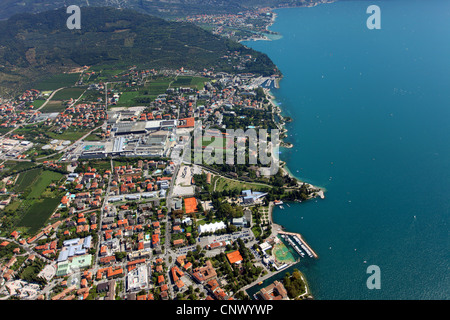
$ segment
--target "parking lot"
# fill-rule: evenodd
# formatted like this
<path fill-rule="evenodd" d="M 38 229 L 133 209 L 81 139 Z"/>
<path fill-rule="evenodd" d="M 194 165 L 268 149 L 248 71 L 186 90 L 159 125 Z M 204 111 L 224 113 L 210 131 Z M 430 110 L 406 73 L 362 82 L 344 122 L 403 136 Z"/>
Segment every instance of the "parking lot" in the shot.
<path fill-rule="evenodd" d="M 239 231 L 232 234 L 218 235 L 204 236 L 200 236 L 197 240 L 197 244 L 193 245 L 187 246 L 176 250 L 177 255 L 183 255 L 187 254 L 187 252 L 191 251 L 195 251 L 198 244 L 201 248 L 204 249 L 206 245 L 216 242 L 225 241 L 231 241 L 233 242 L 240 238 L 243 240 L 247 240 L 249 241 L 254 240 L 253 234 L 250 229 L 244 229 L 243 231 Z M 216 252 L 215 254 L 217 254 L 217 249 Z"/>
<path fill-rule="evenodd" d="M 192 186 L 192 184 L 193 168 L 188 166 L 183 165 L 178 172 L 178 176 L 177 174 L 175 185 L 173 189 L 173 195 L 176 196 L 189 196 L 194 194 L 194 186 Z"/>

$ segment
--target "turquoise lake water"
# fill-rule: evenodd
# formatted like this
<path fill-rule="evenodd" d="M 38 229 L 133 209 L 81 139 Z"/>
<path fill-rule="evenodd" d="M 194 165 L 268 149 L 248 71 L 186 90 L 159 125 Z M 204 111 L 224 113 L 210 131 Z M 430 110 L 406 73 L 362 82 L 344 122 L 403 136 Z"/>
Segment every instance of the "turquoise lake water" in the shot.
<path fill-rule="evenodd" d="M 279 89 L 272 90 L 285 115 L 295 120 L 288 124 L 288 140 L 295 148 L 282 150 L 281 158 L 286 161 L 291 172 L 300 179 L 327 188 L 326 198 L 274 210 L 274 220 L 290 231 L 299 232 L 318 254 L 320 259 L 298 267 L 306 276 L 315 299 L 450 299 L 449 265 L 450 153 L 450 1 L 441 0 L 419 1 L 344 1 L 307 8 L 293 8 L 276 10 L 278 17 L 271 29 L 283 34 L 280 40 L 247 42 L 245 44 L 268 55 L 284 74 Z M 381 10 L 381 30 L 369 30 L 366 26 L 367 6 L 377 4 Z M 378 265 L 381 271 L 381 289 L 369 290 L 366 285 L 368 265 Z"/>

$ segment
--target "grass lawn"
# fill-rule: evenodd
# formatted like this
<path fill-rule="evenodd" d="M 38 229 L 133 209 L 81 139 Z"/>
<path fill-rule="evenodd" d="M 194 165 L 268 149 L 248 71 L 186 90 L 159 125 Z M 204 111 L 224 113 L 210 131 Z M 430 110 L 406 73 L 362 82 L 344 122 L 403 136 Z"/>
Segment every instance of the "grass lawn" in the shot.
<path fill-rule="evenodd" d="M 174 79 L 171 77 L 166 77 L 154 80 L 151 80 L 146 83 L 144 87 L 136 91 L 124 91 L 121 95 L 116 105 L 117 107 L 121 107 L 141 105 L 145 104 L 156 99 L 159 94 L 165 94 L 170 84 Z"/>
<path fill-rule="evenodd" d="M 130 160 L 130 163 L 128 162 L 123 161 L 113 160 L 113 167 L 120 166 L 126 166 L 131 163 L 131 162 Z M 129 159 L 131 160 L 133 159 Z"/>
<path fill-rule="evenodd" d="M 99 73 L 100 77 L 109 77 L 117 75 L 125 71 L 121 69 L 102 69 Z"/>
<path fill-rule="evenodd" d="M 210 145 L 212 147 L 222 147 L 226 146 L 226 139 L 212 136 L 208 138 L 204 138 L 203 136 L 202 142 L 202 146 L 205 147 Z"/>
<path fill-rule="evenodd" d="M 59 204 L 60 202 L 60 197 L 55 195 L 55 193 L 47 189 L 52 182 L 57 182 L 64 176 L 60 173 L 39 168 L 28 171 L 19 176 L 20 183 L 16 188 L 24 190 L 29 188 L 29 193 L 24 201 L 16 201 L 11 204 L 16 207 L 10 207 L 7 209 L 16 209 L 21 214 L 16 226 L 20 228 L 26 228 L 28 233 L 33 234 L 39 230 L 44 224 Z"/>
<path fill-rule="evenodd" d="M 36 271 L 34 266 L 32 265 L 28 265 L 30 266 L 25 267 L 21 273 L 20 275 L 22 280 L 23 279 L 25 278 L 31 279 L 32 276 L 36 274 Z"/>
<path fill-rule="evenodd" d="M 34 109 L 37 109 L 42 106 L 42 104 L 47 100 L 42 99 L 38 99 L 38 100 L 33 101 L 32 106 L 33 104 Z"/>
<path fill-rule="evenodd" d="M 52 99 L 53 100 L 68 100 L 72 98 L 74 100 L 80 97 L 81 95 L 85 90 L 84 88 L 79 88 L 75 87 L 73 88 L 66 88 L 56 92 Z"/>
<path fill-rule="evenodd" d="M 66 107 L 65 106 L 61 100 L 55 100 L 53 99 L 47 103 L 40 111 L 44 113 L 49 113 L 60 112 L 64 111 Z"/>
<path fill-rule="evenodd" d="M 60 160 L 61 157 L 62 159 L 62 154 L 57 153 L 47 158 L 36 158 L 36 162 L 39 163 L 43 163 L 45 161 L 52 161 L 56 162 Z"/>
<path fill-rule="evenodd" d="M 56 182 L 60 180 L 63 176 L 61 173 L 46 170 L 41 173 L 33 185 L 32 189 L 29 195 L 28 194 L 28 198 L 40 198 L 45 190 L 52 182 Z"/>
<path fill-rule="evenodd" d="M 21 220 L 17 224 L 18 227 L 24 227 L 28 228 L 28 233 L 32 234 L 36 233 L 44 224 L 51 215 L 56 208 L 60 202 L 60 198 L 44 198 L 35 201 L 28 209 L 25 213 Z"/>
<path fill-rule="evenodd" d="M 33 142 L 38 142 L 43 144 L 47 144 L 50 140 L 54 139 L 61 140 L 69 140 L 74 141 L 79 139 L 93 129 L 91 128 L 78 128 L 70 127 L 60 133 L 53 131 L 60 130 L 60 126 L 54 125 L 56 126 L 39 125 L 37 126 L 32 124 L 20 128 L 16 130 L 16 133 L 25 136 L 25 139 L 29 140 Z M 41 134 L 45 137 L 39 140 L 38 137 Z"/>
<path fill-rule="evenodd" d="M 215 191 L 231 190 L 236 189 L 240 190 L 240 192 L 243 190 L 247 190 L 251 189 L 253 191 L 264 191 L 269 188 L 271 188 L 271 186 L 262 184 L 245 182 L 241 181 L 236 181 L 222 177 L 221 177 L 217 179 L 217 181 Z"/>
<path fill-rule="evenodd" d="M 42 91 L 49 90 L 54 90 L 59 88 L 68 86 L 72 86 L 78 81 L 80 74 L 81 73 L 73 73 L 69 74 L 60 74 L 51 76 L 40 80 L 35 83 L 33 87 L 38 90 Z"/>
<path fill-rule="evenodd" d="M 204 216 L 203 218 L 201 218 L 196 221 L 197 225 L 202 225 L 214 223 L 223 221 L 224 220 L 214 218 L 210 221 L 206 221 Z"/>
<path fill-rule="evenodd" d="M 11 211 L 13 212 L 18 210 L 22 202 L 21 201 L 21 200 L 16 199 L 15 201 L 9 202 L 11 203 L 7 206 L 6 206 L 4 210 L 7 211 Z"/>
<path fill-rule="evenodd" d="M 171 87 L 183 87 L 190 86 L 192 79 L 192 77 L 186 76 L 178 76 L 176 80 L 172 83 Z"/>
<path fill-rule="evenodd" d="M 166 93 L 167 89 L 168 87 L 169 89 L 169 81 L 163 81 L 161 82 L 150 82 L 146 88 L 148 88 L 148 95 L 151 95 L 158 96 L 158 95 Z"/>
<path fill-rule="evenodd" d="M 84 141 L 100 141 L 102 140 L 101 136 L 100 136 L 96 134 L 91 134 L 85 138 L 84 137 Z"/>
<path fill-rule="evenodd" d="M 93 101 L 97 101 L 98 98 L 100 98 L 104 99 L 105 95 L 96 90 L 87 90 L 80 99 L 77 103 L 78 104 L 86 103 L 90 103 Z"/>
<path fill-rule="evenodd" d="M 36 164 L 31 162 L 19 161 L 13 161 L 9 160 L 11 161 L 7 161 L 4 163 L 5 167 L 3 171 L 3 172 L 7 172 L 10 174 L 12 174 L 18 171 L 31 168 L 35 166 L 36 166 Z"/>
<path fill-rule="evenodd" d="M 254 237 L 257 238 L 260 236 L 261 232 L 261 228 L 258 226 L 254 226 L 251 228 L 253 235 L 254 233 Z"/>
<path fill-rule="evenodd" d="M 12 130 L 14 128 L 8 127 L 0 127 L 0 135 L 2 135 Z"/>
<path fill-rule="evenodd" d="M 198 90 L 203 89 L 204 84 L 210 79 L 202 77 L 182 76 L 178 76 L 176 81 L 174 81 L 171 85 L 171 87 L 189 87 L 193 88 L 198 89 Z"/>
<path fill-rule="evenodd" d="M 101 135 L 102 133 L 102 129 L 100 128 L 95 130 L 91 133 L 91 134 L 84 138 L 84 141 L 101 141 L 102 139 Z"/>
<path fill-rule="evenodd" d="M 139 91 L 127 91 L 129 92 L 124 92 L 121 94 L 116 106 L 131 106 L 135 104 L 134 100 L 133 99 L 139 95 Z"/>
<path fill-rule="evenodd" d="M 87 170 L 88 167 L 96 168 L 99 173 L 104 171 L 107 170 L 111 170 L 110 160 L 91 160 L 84 164 L 80 164 L 81 169 L 86 170 Z"/>
<path fill-rule="evenodd" d="M 164 79 L 160 80 L 152 81 L 145 85 L 145 89 L 148 90 L 148 95 L 157 95 L 166 93 L 167 90 L 172 80 L 173 79 Z"/>
<path fill-rule="evenodd" d="M 195 86 L 198 90 L 204 89 L 203 88 L 206 82 L 208 82 L 210 79 L 202 77 L 193 77 L 192 81 L 191 82 L 191 86 Z"/>
<path fill-rule="evenodd" d="M 26 188 L 34 183 L 40 175 L 42 171 L 42 168 L 38 168 L 20 173 L 15 186 L 14 188 L 16 192 L 21 192 L 25 191 Z"/>
<path fill-rule="evenodd" d="M 70 128 L 65 130 L 61 133 L 50 132 L 46 133 L 53 139 L 64 140 L 76 141 L 82 137 L 92 129 L 84 129 L 86 130 Z"/>
<path fill-rule="evenodd" d="M 81 96 L 85 90 L 86 89 L 80 88 L 65 88 L 55 93 L 55 94 L 52 98 L 41 110 L 42 112 L 46 113 L 57 112 L 61 112 L 65 110 L 66 106 L 63 102 L 67 100 L 70 100 L 71 98 L 75 100 Z"/>

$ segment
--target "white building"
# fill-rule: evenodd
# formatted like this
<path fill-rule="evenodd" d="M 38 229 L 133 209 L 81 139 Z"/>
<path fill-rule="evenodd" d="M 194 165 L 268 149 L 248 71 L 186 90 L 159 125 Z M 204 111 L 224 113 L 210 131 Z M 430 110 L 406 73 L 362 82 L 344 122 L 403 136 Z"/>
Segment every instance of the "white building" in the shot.
<path fill-rule="evenodd" d="M 147 265 L 143 264 L 128 273 L 127 278 L 127 291 L 138 291 L 147 288 L 148 284 L 148 272 Z"/>
<path fill-rule="evenodd" d="M 201 234 L 207 232 L 214 232 L 218 230 L 225 229 L 226 227 L 225 223 L 221 221 L 219 222 L 217 222 L 203 225 L 199 225 L 198 230 L 199 234 Z"/>
<path fill-rule="evenodd" d="M 262 242 L 264 243 L 260 244 L 260 247 L 262 251 L 265 251 L 273 247 L 267 242 Z"/>

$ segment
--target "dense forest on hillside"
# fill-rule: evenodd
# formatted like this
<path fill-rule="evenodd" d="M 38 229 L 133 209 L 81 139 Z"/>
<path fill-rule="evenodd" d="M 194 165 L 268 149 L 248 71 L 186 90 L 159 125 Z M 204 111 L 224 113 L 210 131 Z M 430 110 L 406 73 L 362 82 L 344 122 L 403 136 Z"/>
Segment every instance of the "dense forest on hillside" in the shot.
<path fill-rule="evenodd" d="M 135 65 L 152 68 L 177 68 L 181 67 L 194 70 L 213 69 L 217 71 L 238 72 L 252 72 L 267 75 L 276 72 L 276 67 L 266 55 L 255 51 L 235 42 L 219 37 L 190 23 L 171 22 L 145 14 L 141 14 L 131 10 L 121 10 L 110 8 L 83 7 L 81 11 L 81 29 L 68 30 L 66 23 L 69 16 L 64 9 L 53 10 L 35 14 L 19 14 L 0 22 L 0 86 L 16 87 L 49 73 L 56 73 L 69 70 L 74 67 L 86 65 L 90 66 L 102 64 L 126 66 Z M 243 68 L 235 69 L 240 59 L 228 59 L 229 52 L 239 52 L 238 56 L 251 55 L 252 59 L 244 64 Z"/>
<path fill-rule="evenodd" d="M 64 0 L 2 0 L 0 3 L 0 19 L 5 19 L 17 13 L 35 13 L 65 7 L 71 5 L 101 7 L 106 6 L 114 6 L 118 8 L 131 9 L 144 13 L 162 17 L 183 17 L 187 15 L 206 14 L 221 14 L 236 13 L 260 7 L 272 7 L 295 6 L 304 5 L 310 3 L 323 1 L 321 0 L 150 0 L 118 0 L 114 1 L 108 0 L 72 0 L 68 2 Z"/>

